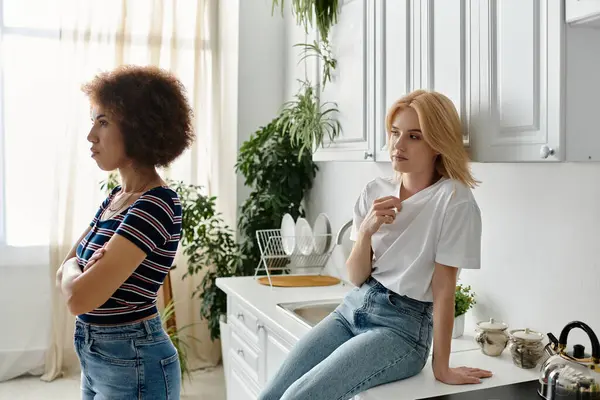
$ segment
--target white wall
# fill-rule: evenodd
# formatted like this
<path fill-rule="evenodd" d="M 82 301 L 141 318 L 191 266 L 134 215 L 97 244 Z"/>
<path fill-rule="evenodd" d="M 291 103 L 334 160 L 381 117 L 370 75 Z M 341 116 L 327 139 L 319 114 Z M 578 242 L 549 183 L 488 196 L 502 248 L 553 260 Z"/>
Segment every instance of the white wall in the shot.
<path fill-rule="evenodd" d="M 0 280 L 0 311 L 2 320 L 0 332 L 0 382 L 28 372 L 39 372 L 35 367 L 43 365 L 45 352 L 50 335 L 50 317 L 48 305 L 51 301 L 51 297 L 47 265 L 40 263 L 36 265 L 21 264 L 17 266 L 0 265 L 0 269 L 2 276 Z"/>
<path fill-rule="evenodd" d="M 221 124 L 222 135 L 219 139 L 219 169 L 215 186 L 215 192 L 221 198 L 236 199 L 227 209 L 221 210 L 230 226 L 235 227 L 240 206 L 248 196 L 249 190 L 244 184 L 243 175 L 236 176 L 234 168 L 239 147 L 257 130 L 271 121 L 277 114 L 283 102 L 284 86 L 285 28 L 284 19 L 279 15 L 271 15 L 272 0 L 220 0 L 219 5 L 219 20 L 221 100 L 222 113 Z"/>

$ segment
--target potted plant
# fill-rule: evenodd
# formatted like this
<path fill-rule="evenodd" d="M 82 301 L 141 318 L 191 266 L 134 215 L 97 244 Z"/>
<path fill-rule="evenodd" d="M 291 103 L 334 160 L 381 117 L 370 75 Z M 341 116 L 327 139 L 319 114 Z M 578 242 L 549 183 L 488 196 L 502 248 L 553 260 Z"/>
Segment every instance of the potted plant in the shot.
<path fill-rule="evenodd" d="M 253 275 L 260 261 L 260 253 L 256 237 L 256 231 L 262 229 L 272 229 L 280 226 L 281 218 L 285 213 L 289 213 L 295 218 L 306 215 L 301 202 L 311 187 L 318 168 L 312 160 L 312 152 L 301 152 L 301 145 L 296 144 L 291 137 L 285 125 L 279 123 L 279 117 L 254 133 L 240 148 L 236 165 L 236 171 L 244 176 L 246 186 L 252 190 L 241 207 L 238 222 L 240 246 L 244 258 L 240 275 Z"/>
<path fill-rule="evenodd" d="M 455 315 L 452 338 L 458 338 L 464 334 L 465 314 L 470 309 L 476 304 L 475 297 L 475 293 L 471 291 L 471 287 L 459 284 L 456 286 L 455 297 Z"/>

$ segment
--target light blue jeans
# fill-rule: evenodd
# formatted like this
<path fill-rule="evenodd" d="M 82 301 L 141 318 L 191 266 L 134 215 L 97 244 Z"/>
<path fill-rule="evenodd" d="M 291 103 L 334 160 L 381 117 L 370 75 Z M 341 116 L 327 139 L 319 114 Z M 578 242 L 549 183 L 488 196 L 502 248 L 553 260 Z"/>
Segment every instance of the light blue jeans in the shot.
<path fill-rule="evenodd" d="M 373 278 L 369 278 L 362 286 L 351 291 L 340 306 L 305 335 L 294 347 L 278 371 L 258 397 L 262 400 L 345 400 L 372 387 L 413 376 L 422 370 L 427 360 L 432 340 L 433 325 L 432 316 L 433 305 L 402 296 L 390 291 Z"/>
<path fill-rule="evenodd" d="M 81 364 L 81 387 L 83 400 L 132 400 L 136 399 L 179 400 L 180 396 L 181 375 L 178 354 L 170 339 L 162 327 L 159 316 L 151 319 L 135 323 L 117 326 L 100 326 L 87 324 L 79 320 L 76 321 L 74 340 L 75 348 Z"/>

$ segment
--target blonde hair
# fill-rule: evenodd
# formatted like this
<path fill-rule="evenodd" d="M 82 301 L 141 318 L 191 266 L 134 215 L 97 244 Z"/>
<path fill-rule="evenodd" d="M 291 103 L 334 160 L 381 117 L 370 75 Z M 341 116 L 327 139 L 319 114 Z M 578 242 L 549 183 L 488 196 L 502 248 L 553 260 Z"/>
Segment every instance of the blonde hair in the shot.
<path fill-rule="evenodd" d="M 389 109 L 386 118 L 386 128 L 389 137 L 393 121 L 399 111 L 408 107 L 416 111 L 424 140 L 438 155 L 435 162 L 436 171 L 443 177 L 456 180 L 471 188 L 475 187 L 479 182 L 474 179 L 469 167 L 470 160 L 463 143 L 463 134 L 460 119 L 454 105 L 450 99 L 444 95 L 434 91 L 416 90 L 397 100 Z"/>

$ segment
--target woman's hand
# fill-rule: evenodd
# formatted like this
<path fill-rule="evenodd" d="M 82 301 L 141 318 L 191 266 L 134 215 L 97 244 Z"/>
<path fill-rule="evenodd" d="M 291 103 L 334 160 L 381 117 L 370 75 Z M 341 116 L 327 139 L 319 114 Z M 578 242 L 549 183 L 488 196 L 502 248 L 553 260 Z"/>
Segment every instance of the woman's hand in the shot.
<path fill-rule="evenodd" d="M 481 383 L 481 378 L 488 378 L 493 375 L 491 371 L 484 370 L 476 368 L 462 367 L 457 368 L 448 368 L 444 373 L 434 373 L 437 380 L 444 383 L 452 385 L 474 384 Z"/>
<path fill-rule="evenodd" d="M 401 211 L 402 204 L 401 200 L 395 196 L 389 196 L 381 198 L 375 200 L 371 209 L 361 224 L 360 228 L 360 232 L 366 235 L 371 236 L 377 232 L 384 223 L 389 224 L 393 223 L 397 212 Z"/>
<path fill-rule="evenodd" d="M 86 264 L 83 270 L 84 272 L 88 270 L 90 268 L 104 255 L 105 251 L 105 247 L 104 246 L 99 249 L 95 251 Z"/>

